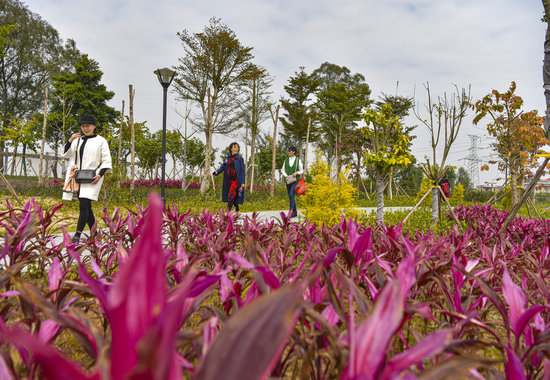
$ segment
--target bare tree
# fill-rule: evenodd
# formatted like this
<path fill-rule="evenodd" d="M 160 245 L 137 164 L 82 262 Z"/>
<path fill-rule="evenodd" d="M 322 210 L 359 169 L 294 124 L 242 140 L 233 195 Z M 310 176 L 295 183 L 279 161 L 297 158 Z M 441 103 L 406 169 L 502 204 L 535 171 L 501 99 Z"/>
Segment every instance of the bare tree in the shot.
<path fill-rule="evenodd" d="M 428 103 L 425 108 L 428 114 L 427 118 L 422 117 L 419 113 L 417 109 L 412 109 L 418 120 L 427 127 L 431 137 L 432 160 L 427 159 L 423 167 L 424 173 L 433 185 L 432 190 L 432 217 L 431 222 L 432 228 L 437 223 L 439 206 L 439 190 L 437 186 L 439 182 L 447 170 L 446 163 L 450 150 L 458 135 L 461 125 L 471 101 L 470 90 L 470 86 L 467 93 L 463 87 L 460 91 L 455 84 L 455 91 L 452 95 L 448 96 L 445 92 L 442 97 L 438 96 L 436 104 L 433 102 L 429 84 L 424 85 L 427 92 Z M 443 144 L 442 159 L 438 162 L 437 153 L 437 149 L 441 141 Z"/>
<path fill-rule="evenodd" d="M 253 57 L 251 53 L 252 48 L 242 46 L 235 34 L 229 27 L 221 23 L 220 19 L 211 18 L 209 23 L 201 33 L 192 34 L 185 30 L 178 34 L 182 42 L 185 52 L 185 56 L 179 59 L 179 66 L 173 68 L 179 73 L 175 80 L 174 89 L 181 99 L 187 99 L 197 102 L 202 112 L 202 120 L 193 122 L 194 126 L 204 132 L 206 143 L 206 160 L 204 166 L 201 187 L 201 194 L 205 194 L 209 184 L 212 163 L 211 158 L 213 134 L 218 133 L 227 134 L 235 131 L 238 127 L 240 94 L 239 85 L 249 78 L 255 69 L 249 62 Z"/>
<path fill-rule="evenodd" d="M 242 113 L 247 129 L 250 128 L 250 181 L 250 191 L 252 194 L 255 175 L 256 142 L 260 125 L 269 118 L 269 105 L 270 101 L 269 96 L 271 92 L 270 90 L 272 79 L 265 68 L 255 66 L 255 70 L 252 73 L 250 78 L 246 81 L 242 87 L 245 97 L 242 106 Z"/>
<path fill-rule="evenodd" d="M 129 116 L 131 136 L 130 145 L 131 158 L 130 175 L 130 190 L 132 193 L 134 189 L 135 169 L 135 133 L 133 111 L 133 102 L 135 94 L 135 90 L 133 89 L 133 85 L 129 84 Z"/>
<path fill-rule="evenodd" d="M 277 131 L 277 127 L 279 116 L 280 105 L 277 105 L 274 113 L 271 106 L 269 109 L 274 126 L 272 144 L 272 167 L 271 174 L 270 195 L 272 199 L 274 196 L 275 183 L 276 161 L 276 149 Z"/>
<path fill-rule="evenodd" d="M 46 136 L 47 122 L 47 114 L 48 110 L 47 106 L 48 102 L 48 88 L 46 85 L 45 90 L 45 97 L 44 106 L 43 123 L 42 136 L 41 145 L 39 165 L 38 182 L 40 184 L 44 183 L 43 182 L 43 166 L 44 152 Z"/>

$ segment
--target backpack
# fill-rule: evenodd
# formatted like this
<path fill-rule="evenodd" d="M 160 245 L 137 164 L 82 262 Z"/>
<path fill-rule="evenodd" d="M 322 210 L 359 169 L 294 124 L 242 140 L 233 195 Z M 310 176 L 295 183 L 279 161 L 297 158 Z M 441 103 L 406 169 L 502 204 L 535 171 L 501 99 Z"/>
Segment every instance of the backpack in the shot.
<path fill-rule="evenodd" d="M 449 182 L 444 182 L 441 184 L 441 188 L 446 198 L 449 198 L 450 196 L 450 189 Z"/>

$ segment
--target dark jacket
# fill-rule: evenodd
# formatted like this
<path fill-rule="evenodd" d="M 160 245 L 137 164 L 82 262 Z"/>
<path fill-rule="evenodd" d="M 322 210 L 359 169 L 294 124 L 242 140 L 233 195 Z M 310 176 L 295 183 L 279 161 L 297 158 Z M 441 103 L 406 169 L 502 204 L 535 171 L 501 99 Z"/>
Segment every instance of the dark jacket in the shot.
<path fill-rule="evenodd" d="M 216 172 L 217 175 L 223 171 L 223 181 L 222 202 L 227 202 L 228 195 L 229 191 L 228 172 L 228 167 L 227 163 L 231 156 L 227 156 L 221 166 Z M 245 167 L 244 160 L 241 155 L 237 154 L 234 163 L 236 173 L 238 182 L 238 189 L 240 189 L 241 185 L 245 183 Z M 244 200 L 244 191 L 240 191 L 237 200 L 237 204 L 243 204 Z"/>

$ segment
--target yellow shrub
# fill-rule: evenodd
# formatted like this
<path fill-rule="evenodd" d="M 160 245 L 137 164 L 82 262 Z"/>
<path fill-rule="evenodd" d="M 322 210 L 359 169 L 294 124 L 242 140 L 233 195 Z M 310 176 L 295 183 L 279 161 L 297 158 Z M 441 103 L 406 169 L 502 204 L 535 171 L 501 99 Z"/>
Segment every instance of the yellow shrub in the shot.
<path fill-rule="evenodd" d="M 330 172 L 328 164 L 322 157 L 321 152 L 317 151 L 314 163 L 312 165 L 310 170 L 313 180 L 308 185 L 308 190 L 304 198 L 305 217 L 312 223 L 331 225 L 338 223 L 344 214 L 346 218 L 358 216 L 354 203 L 357 191 L 350 181 L 347 177 L 348 170 L 346 169 L 338 175 L 337 183 L 333 183 L 330 178 Z"/>
<path fill-rule="evenodd" d="M 456 184 L 452 190 L 452 192 L 449 202 L 454 206 L 462 204 L 464 200 L 464 188 L 462 184 Z"/>

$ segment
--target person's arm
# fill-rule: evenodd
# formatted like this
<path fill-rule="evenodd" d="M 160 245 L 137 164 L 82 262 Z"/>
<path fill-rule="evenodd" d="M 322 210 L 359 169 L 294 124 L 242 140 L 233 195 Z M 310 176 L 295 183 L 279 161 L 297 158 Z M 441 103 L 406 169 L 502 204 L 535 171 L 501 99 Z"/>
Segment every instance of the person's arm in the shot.
<path fill-rule="evenodd" d="M 239 181 L 241 183 L 241 187 L 244 189 L 246 181 L 246 172 L 245 167 L 244 160 L 242 156 L 241 157 L 240 155 L 239 160 L 241 163 L 241 167 L 242 169 Z"/>
<path fill-rule="evenodd" d="M 225 159 L 223 163 L 217 171 L 216 169 L 213 173 L 214 176 L 217 176 L 218 175 L 225 170 L 226 166 L 227 159 Z"/>
<path fill-rule="evenodd" d="M 105 139 L 101 142 L 100 149 L 101 160 L 100 169 L 98 173 L 97 172 L 95 178 L 92 184 L 97 183 L 104 174 L 112 171 L 112 160 L 109 147 L 107 142 Z"/>
<path fill-rule="evenodd" d="M 66 159 L 70 158 L 75 152 L 76 150 L 77 149 L 72 147 L 73 144 L 72 144 L 74 140 L 79 138 L 80 137 L 80 133 L 75 133 L 71 135 L 64 147 L 64 152 L 62 156 L 61 157 Z"/>

